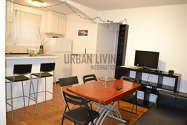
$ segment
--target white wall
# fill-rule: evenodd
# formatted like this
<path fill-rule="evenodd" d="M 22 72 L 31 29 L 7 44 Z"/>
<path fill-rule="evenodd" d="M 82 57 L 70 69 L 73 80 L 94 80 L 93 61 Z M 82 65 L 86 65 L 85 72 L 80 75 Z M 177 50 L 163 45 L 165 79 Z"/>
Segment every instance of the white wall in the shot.
<path fill-rule="evenodd" d="M 0 65 L 1 65 L 0 72 L 0 125 L 6 125 L 6 113 L 5 98 L 5 78 L 4 80 L 5 76 L 5 60 L 4 62 L 5 58 L 4 54 L 5 44 L 5 0 L 0 0 L 0 16 L 1 14 L 0 21 L 0 28 L 1 26 L 0 31 L 0 60 L 1 58 Z"/>
<path fill-rule="evenodd" d="M 73 53 L 76 54 L 84 54 L 85 52 L 85 47 L 86 49 L 86 53 L 92 54 L 96 53 L 96 49 L 97 33 L 97 24 L 90 21 L 91 20 L 86 20 L 81 18 L 78 16 L 74 14 L 69 14 L 71 15 L 67 15 L 66 32 L 66 37 L 72 40 L 73 40 Z M 91 68 L 90 64 L 72 64 L 72 75 L 74 75 L 78 76 L 80 84 L 81 82 L 82 84 L 82 79 L 83 75 L 89 74 L 90 73 L 94 73 L 94 72 Z M 88 36 L 78 36 L 78 30 L 88 30 Z"/>
<path fill-rule="evenodd" d="M 85 53 L 85 47 L 87 51 L 87 53 L 95 53 L 96 49 L 97 33 L 97 24 L 92 22 L 93 21 L 83 19 L 78 16 L 74 14 L 69 14 L 68 16 L 67 14 L 66 37 L 67 37 L 73 40 L 73 53 Z M 88 36 L 78 36 L 78 30 L 88 30 Z"/>
<path fill-rule="evenodd" d="M 186 37 L 187 31 L 187 4 L 182 5 L 176 5 L 166 6 L 152 7 L 138 8 L 130 9 L 116 10 L 106 11 L 100 14 L 103 18 L 116 21 L 122 20 L 124 17 L 127 18 L 129 25 L 130 25 L 128 43 L 127 48 L 126 65 L 133 65 L 134 59 L 135 50 L 139 49 L 140 50 L 156 51 L 160 52 L 159 70 L 167 71 L 172 68 L 176 72 L 182 74 L 181 84 L 180 87 L 180 91 L 187 92 L 187 65 L 185 64 L 187 61 L 186 52 L 187 54 L 187 35 Z"/>
<path fill-rule="evenodd" d="M 89 20 L 83 19 L 73 14 L 69 15 L 67 15 L 67 26 L 66 35 L 68 38 L 73 40 L 73 53 L 76 54 L 84 54 L 85 52 L 85 47 L 86 49 L 86 53 L 89 54 L 114 54 L 116 53 L 116 49 L 118 36 L 119 25 L 117 24 L 96 24 Z M 95 65 L 95 61 L 94 60 L 92 64 L 73 64 L 72 67 L 72 74 L 77 76 L 79 77 L 79 81 L 81 84 L 83 75 L 94 73 L 99 77 L 104 76 L 109 76 L 113 77 L 114 75 L 114 69 L 102 70 L 96 70 L 91 68 L 91 65 Z M 88 36 L 78 36 L 78 30 L 88 30 Z M 105 64 L 98 64 L 101 65 L 107 65 Z"/>

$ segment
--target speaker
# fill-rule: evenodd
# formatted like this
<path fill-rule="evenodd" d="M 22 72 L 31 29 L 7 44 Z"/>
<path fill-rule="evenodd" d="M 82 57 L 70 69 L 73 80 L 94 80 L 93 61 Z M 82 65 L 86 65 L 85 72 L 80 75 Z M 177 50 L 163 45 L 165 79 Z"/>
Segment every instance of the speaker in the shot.
<path fill-rule="evenodd" d="M 129 25 L 125 24 L 124 25 L 120 25 L 119 28 L 118 44 L 117 52 L 116 65 L 115 74 L 115 78 L 119 79 L 120 76 L 119 75 L 118 71 L 119 67 L 125 64 L 126 50 L 127 45 L 128 33 Z"/>

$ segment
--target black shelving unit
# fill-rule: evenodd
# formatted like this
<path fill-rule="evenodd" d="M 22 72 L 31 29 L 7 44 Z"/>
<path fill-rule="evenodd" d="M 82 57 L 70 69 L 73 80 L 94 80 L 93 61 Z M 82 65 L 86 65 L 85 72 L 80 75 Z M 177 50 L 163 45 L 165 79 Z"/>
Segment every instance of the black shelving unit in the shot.
<path fill-rule="evenodd" d="M 118 67 L 124 64 L 125 63 L 126 49 L 127 45 L 128 33 L 129 25 L 125 24 L 124 25 L 120 25 L 119 28 L 118 44 L 117 53 L 116 64 L 116 68 L 115 72 L 117 72 L 117 67 Z M 115 73 L 115 77 L 119 77 L 116 75 L 119 75 Z"/>
<path fill-rule="evenodd" d="M 151 106 L 151 102 L 150 104 L 149 99 L 150 94 L 158 94 L 158 89 L 161 89 L 169 91 L 176 93 L 178 92 L 179 85 L 181 76 L 180 74 L 170 74 L 167 72 L 155 70 L 141 69 L 143 68 L 135 67 L 136 66 L 129 67 L 123 66 L 119 66 L 118 68 L 117 66 L 116 77 L 118 79 L 120 79 L 121 76 L 125 76 L 130 77 L 130 71 L 134 71 L 136 72 L 135 79 L 138 83 L 142 84 L 142 88 L 143 89 L 139 90 L 144 92 L 144 99 L 142 104 L 142 101 L 138 101 L 140 102 L 139 104 L 144 106 L 149 107 Z M 157 83 L 149 81 L 142 80 L 142 74 L 145 73 L 149 73 L 147 74 L 157 75 L 158 77 Z M 173 86 L 164 85 L 163 82 L 163 78 L 165 77 L 174 78 L 175 82 L 175 85 Z"/>

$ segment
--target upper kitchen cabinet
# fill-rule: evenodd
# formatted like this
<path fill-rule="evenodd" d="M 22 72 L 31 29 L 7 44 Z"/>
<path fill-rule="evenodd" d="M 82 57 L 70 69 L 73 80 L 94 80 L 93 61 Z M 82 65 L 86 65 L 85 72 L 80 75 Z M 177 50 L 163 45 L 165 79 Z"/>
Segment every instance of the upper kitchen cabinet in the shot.
<path fill-rule="evenodd" d="M 48 11 L 47 16 L 47 28 L 45 32 L 48 33 L 60 34 L 64 34 L 65 33 L 66 25 L 66 16 L 62 14 L 50 11 Z"/>

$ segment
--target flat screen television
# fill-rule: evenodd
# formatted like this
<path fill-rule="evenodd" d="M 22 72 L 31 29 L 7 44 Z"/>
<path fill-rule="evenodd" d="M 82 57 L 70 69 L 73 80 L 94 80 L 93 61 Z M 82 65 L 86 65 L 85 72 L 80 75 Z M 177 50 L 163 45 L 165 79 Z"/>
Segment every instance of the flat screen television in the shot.
<path fill-rule="evenodd" d="M 159 52 L 146 51 L 136 50 L 135 54 L 135 58 L 134 65 L 137 66 L 148 68 L 150 68 L 157 69 L 158 65 L 159 57 Z"/>

